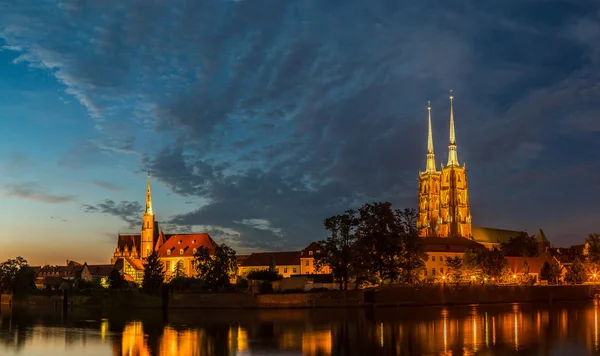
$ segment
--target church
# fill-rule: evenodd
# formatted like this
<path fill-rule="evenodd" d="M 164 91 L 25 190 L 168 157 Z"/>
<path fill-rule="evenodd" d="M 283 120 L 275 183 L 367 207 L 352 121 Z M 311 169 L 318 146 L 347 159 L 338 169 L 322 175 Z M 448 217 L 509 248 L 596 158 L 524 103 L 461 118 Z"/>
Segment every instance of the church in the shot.
<path fill-rule="evenodd" d="M 506 230 L 472 226 L 472 217 L 469 202 L 469 195 L 466 164 L 459 164 L 456 135 L 453 96 L 450 96 L 450 113 L 448 159 L 446 165 L 442 164 L 439 171 L 436 166 L 432 131 L 431 106 L 428 104 L 428 130 L 426 163 L 424 172 L 419 172 L 418 183 L 418 226 L 422 237 L 433 238 L 465 238 L 477 243 L 489 249 L 499 247 L 501 243 L 506 242 L 511 238 L 527 233 L 523 231 Z M 539 230 L 536 236 L 540 243 L 548 243 L 543 231 Z M 445 244 L 455 241 L 454 239 L 443 240 Z"/>
<path fill-rule="evenodd" d="M 143 261 L 155 250 L 163 263 L 167 280 L 177 273 L 189 276 L 195 275 L 193 264 L 194 255 L 199 247 L 202 246 L 214 251 L 217 243 L 206 233 L 172 234 L 165 234 L 160 228 L 153 212 L 150 179 L 150 173 L 148 176 L 145 210 L 142 217 L 140 234 L 117 234 L 117 245 L 110 263 L 124 275 L 125 279 L 138 283 L 142 283 L 144 267 Z"/>

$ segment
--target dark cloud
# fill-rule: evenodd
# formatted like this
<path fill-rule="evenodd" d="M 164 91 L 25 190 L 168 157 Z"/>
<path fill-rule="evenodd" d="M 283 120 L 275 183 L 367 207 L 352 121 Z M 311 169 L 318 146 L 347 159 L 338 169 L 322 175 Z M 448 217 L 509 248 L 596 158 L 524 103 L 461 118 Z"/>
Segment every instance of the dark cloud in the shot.
<path fill-rule="evenodd" d="M 38 184 L 32 183 L 23 183 L 19 184 L 10 184 L 4 186 L 5 196 L 37 201 L 40 202 L 52 204 L 63 203 L 74 201 L 76 197 L 72 195 L 64 195 L 52 194 L 44 191 Z"/>
<path fill-rule="evenodd" d="M 296 248 L 323 237 L 323 218 L 371 200 L 388 200 L 398 207 L 415 206 L 417 170 L 425 168 L 426 100 L 432 100 L 437 164 L 445 162 L 448 136 L 448 90 L 454 89 L 459 159 L 468 162 L 474 224 L 511 228 L 551 225 L 550 237 L 593 229 L 588 220 L 573 226 L 574 217 L 593 208 L 598 185 L 585 173 L 598 171 L 584 163 L 598 161 L 598 146 L 592 136 L 599 128 L 593 119 L 600 108 L 599 5 L 591 2 L 554 2 L 542 8 L 535 2 L 510 1 L 461 4 L 427 1 L 418 2 L 378 1 L 266 1 L 259 2 L 124 2 L 111 6 L 100 3 L 64 3 L 58 10 L 48 5 L 24 11 L 6 3 L 0 21 L 12 25 L 0 29 L 0 36 L 21 53 L 18 60 L 51 70 L 94 118 L 102 138 L 94 142 L 96 150 L 125 154 L 142 152 L 142 165 L 178 195 L 202 198 L 207 203 L 199 209 L 172 217 L 173 230 L 206 225 L 216 234 L 240 246 L 263 248 Z M 98 206 L 86 206 L 88 210 L 120 215 Z M 577 151 L 568 149 L 578 142 Z"/>
<path fill-rule="evenodd" d="M 127 223 L 129 229 L 133 229 L 139 227 L 140 221 L 140 217 L 144 209 L 139 202 L 126 201 L 122 201 L 118 203 L 112 200 L 107 199 L 102 203 L 91 205 L 86 204 L 81 206 L 82 210 L 87 213 L 99 213 L 106 214 L 117 217 Z"/>
<path fill-rule="evenodd" d="M 93 180 L 92 183 L 93 184 L 104 189 L 114 192 L 117 192 L 122 191 L 122 188 L 112 183 L 104 181 L 97 180 Z"/>

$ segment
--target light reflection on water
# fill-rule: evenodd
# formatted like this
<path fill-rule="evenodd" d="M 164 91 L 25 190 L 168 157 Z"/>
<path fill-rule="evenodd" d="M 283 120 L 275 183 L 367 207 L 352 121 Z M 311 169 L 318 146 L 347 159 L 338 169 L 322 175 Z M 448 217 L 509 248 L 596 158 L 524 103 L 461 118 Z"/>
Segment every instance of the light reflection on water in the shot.
<path fill-rule="evenodd" d="M 96 312 L 73 311 L 65 317 L 55 310 L 41 309 L 9 309 L 5 307 L 0 310 L 0 355 L 77 355 L 152 356 L 221 355 L 403 355 L 513 354 L 517 353 L 536 354 L 592 353 L 599 351 L 598 306 L 591 302 L 547 305 L 522 304 L 454 307 L 311 310 L 278 310 L 244 311 L 222 310 L 172 311 L 165 320 L 162 314 L 145 311 L 138 315 L 121 312 L 114 315 L 101 315 Z"/>

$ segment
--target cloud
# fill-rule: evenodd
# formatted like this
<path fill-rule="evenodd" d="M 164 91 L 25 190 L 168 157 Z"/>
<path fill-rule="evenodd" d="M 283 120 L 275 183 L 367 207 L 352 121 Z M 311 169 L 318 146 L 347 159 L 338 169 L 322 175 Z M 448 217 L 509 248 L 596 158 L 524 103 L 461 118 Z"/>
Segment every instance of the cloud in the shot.
<path fill-rule="evenodd" d="M 63 218 L 60 217 L 50 216 L 50 219 L 55 220 L 62 222 L 67 222 L 67 220 Z"/>
<path fill-rule="evenodd" d="M 112 183 L 104 181 L 97 180 L 93 180 L 91 183 L 101 188 L 114 192 L 118 192 L 122 191 L 122 188 Z"/>
<path fill-rule="evenodd" d="M 73 195 L 63 195 L 53 194 L 42 191 L 42 188 L 38 184 L 32 183 L 22 183 L 20 184 L 9 184 L 4 186 L 5 196 L 37 201 L 40 202 L 52 204 L 64 203 L 73 201 L 77 198 Z"/>
<path fill-rule="evenodd" d="M 277 248 L 301 247 L 324 236 L 322 221 L 328 216 L 373 200 L 390 200 L 397 207 L 415 207 L 417 171 L 425 166 L 426 102 L 432 100 L 437 163 L 445 161 L 448 125 L 448 89 L 454 89 L 459 160 L 468 163 L 472 199 L 481 203 L 473 213 L 476 224 L 528 224 L 522 216 L 541 224 L 551 221 L 557 205 L 588 209 L 587 197 L 575 192 L 550 205 L 541 187 L 553 191 L 561 182 L 549 176 L 537 181 L 525 180 L 526 172 L 552 166 L 557 176 L 581 166 L 580 156 L 597 161 L 597 145 L 590 136 L 599 129 L 592 119 L 600 109 L 598 46 L 598 4 L 588 3 L 555 3 L 540 13 L 533 3 L 515 1 L 461 5 L 435 2 L 351 1 L 268 1 L 259 2 L 124 2 L 109 4 L 100 2 L 23 5 L 6 4 L 0 16 L 0 35 L 10 50 L 19 52 L 19 61 L 52 73 L 89 112 L 100 137 L 88 142 L 95 150 L 142 157 L 141 165 L 175 193 L 207 202 L 196 210 L 174 216 L 168 222 L 176 226 L 213 226 L 216 233 L 244 247 Z M 110 213 L 114 210 L 87 205 L 88 209 Z M 516 202 L 520 196 L 529 196 L 527 203 Z M 579 153 L 567 148 L 578 142 Z M 580 182 L 589 190 L 594 183 Z"/>
<path fill-rule="evenodd" d="M 81 206 L 82 211 L 89 213 L 99 213 L 117 217 L 127 223 L 129 229 L 135 229 L 140 223 L 140 218 L 143 208 L 139 202 L 125 201 L 117 202 L 108 199 L 101 203 L 94 205 L 85 204 Z"/>

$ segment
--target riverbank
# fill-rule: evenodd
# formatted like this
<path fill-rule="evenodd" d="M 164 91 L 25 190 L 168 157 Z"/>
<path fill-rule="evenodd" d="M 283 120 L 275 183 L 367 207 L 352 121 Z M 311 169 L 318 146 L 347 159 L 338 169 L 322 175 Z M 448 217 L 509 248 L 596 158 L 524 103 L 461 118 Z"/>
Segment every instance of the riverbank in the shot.
<path fill-rule="evenodd" d="M 118 308 L 181 309 L 262 309 L 285 308 L 346 308 L 404 306 L 431 306 L 510 303 L 527 303 L 590 300 L 600 292 L 600 287 L 593 285 L 567 286 L 542 286 L 446 285 L 430 285 L 417 287 L 399 286 L 387 286 L 368 290 L 262 294 L 253 296 L 245 292 L 215 293 L 170 293 L 166 302 L 159 296 L 147 295 L 137 291 L 100 292 L 89 295 L 68 295 L 67 302 L 68 307 L 80 307 L 110 309 Z M 18 300 L 13 300 L 13 304 L 63 307 L 63 296 L 45 296 L 37 295 Z M 4 295 L 3 300 L 9 300 Z"/>

